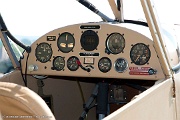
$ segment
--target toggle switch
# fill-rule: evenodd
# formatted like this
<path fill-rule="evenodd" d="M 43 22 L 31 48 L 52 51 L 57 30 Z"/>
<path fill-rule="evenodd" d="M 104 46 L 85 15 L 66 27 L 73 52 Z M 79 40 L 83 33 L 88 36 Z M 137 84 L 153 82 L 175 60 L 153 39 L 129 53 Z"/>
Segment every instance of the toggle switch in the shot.
<path fill-rule="evenodd" d="M 29 71 L 37 71 L 38 70 L 38 66 L 34 65 L 29 65 L 28 68 Z"/>

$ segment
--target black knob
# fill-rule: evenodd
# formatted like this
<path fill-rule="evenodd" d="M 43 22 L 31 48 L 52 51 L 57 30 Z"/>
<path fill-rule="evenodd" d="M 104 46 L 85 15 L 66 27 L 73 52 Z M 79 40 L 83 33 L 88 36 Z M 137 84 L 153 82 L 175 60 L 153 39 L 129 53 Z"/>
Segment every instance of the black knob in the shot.
<path fill-rule="evenodd" d="M 154 69 L 150 68 L 148 71 L 149 75 L 157 74 L 155 73 L 158 72 Z"/>

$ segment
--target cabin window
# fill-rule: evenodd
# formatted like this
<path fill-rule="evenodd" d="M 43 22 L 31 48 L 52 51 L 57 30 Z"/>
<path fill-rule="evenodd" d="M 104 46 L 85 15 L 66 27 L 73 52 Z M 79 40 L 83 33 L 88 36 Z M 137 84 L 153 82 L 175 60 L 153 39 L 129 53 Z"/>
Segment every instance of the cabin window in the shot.
<path fill-rule="evenodd" d="M 8 55 L 3 44 L 1 40 L 0 41 L 0 76 L 2 76 L 2 75 L 10 72 L 14 70 L 14 68 Z"/>

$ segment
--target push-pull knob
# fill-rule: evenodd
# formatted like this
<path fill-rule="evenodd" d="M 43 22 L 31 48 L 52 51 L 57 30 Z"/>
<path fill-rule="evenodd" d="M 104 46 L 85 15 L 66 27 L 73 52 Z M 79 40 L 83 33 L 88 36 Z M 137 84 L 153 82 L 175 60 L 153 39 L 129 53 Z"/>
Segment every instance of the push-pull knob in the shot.
<path fill-rule="evenodd" d="M 149 75 L 152 75 L 157 73 L 157 70 L 156 70 L 152 68 L 151 67 L 148 71 Z"/>
<path fill-rule="evenodd" d="M 34 65 L 29 65 L 28 68 L 29 71 L 37 71 L 38 70 L 38 66 Z"/>

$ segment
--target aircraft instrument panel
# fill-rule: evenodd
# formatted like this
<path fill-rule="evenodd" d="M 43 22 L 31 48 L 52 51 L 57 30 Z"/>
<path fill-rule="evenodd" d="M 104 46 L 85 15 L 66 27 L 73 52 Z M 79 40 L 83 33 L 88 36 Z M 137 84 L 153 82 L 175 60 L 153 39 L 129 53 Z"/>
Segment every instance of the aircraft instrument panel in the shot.
<path fill-rule="evenodd" d="M 152 38 L 148 27 L 138 25 L 134 25 L 126 23 L 119 24 L 105 23 L 89 23 L 77 24 L 64 27 L 56 29 L 44 35 L 38 39 L 31 45 L 32 50 L 29 54 L 25 52 L 21 61 L 22 66 L 24 66 L 22 71 L 24 74 L 35 75 L 62 76 L 92 77 L 103 78 L 131 79 L 156 80 L 165 78 L 158 57 L 154 48 Z"/>

